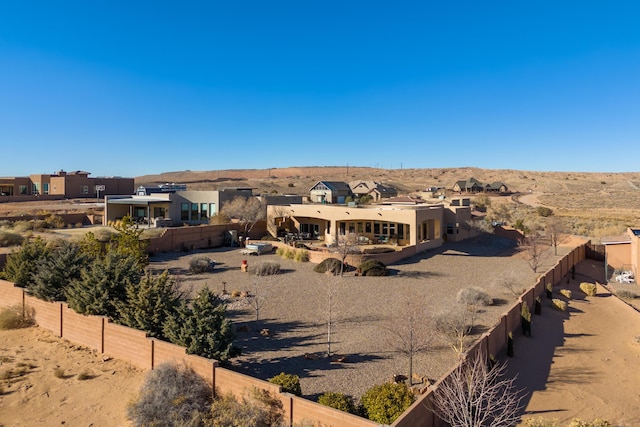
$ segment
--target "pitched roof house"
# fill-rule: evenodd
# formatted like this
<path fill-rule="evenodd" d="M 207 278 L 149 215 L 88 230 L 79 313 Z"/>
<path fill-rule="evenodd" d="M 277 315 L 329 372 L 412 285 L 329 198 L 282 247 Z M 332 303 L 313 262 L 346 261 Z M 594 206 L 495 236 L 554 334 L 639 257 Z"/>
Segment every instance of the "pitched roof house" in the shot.
<path fill-rule="evenodd" d="M 371 196 L 373 201 L 379 201 L 382 199 L 397 197 L 397 192 L 395 188 L 373 181 L 368 181 L 360 180 L 350 182 L 349 185 L 353 194 L 360 197 L 367 195 Z"/>
<path fill-rule="evenodd" d="M 350 187 L 347 183 L 338 181 L 318 181 L 310 190 L 310 201 L 317 203 L 336 203 L 341 204 L 345 203 L 346 198 L 353 195 Z"/>
<path fill-rule="evenodd" d="M 453 191 L 460 192 L 467 192 L 471 193 L 484 192 L 493 192 L 504 193 L 508 191 L 508 187 L 503 183 L 498 181 L 491 183 L 484 184 L 474 178 L 470 178 L 467 180 L 461 180 L 457 181 L 452 187 Z"/>

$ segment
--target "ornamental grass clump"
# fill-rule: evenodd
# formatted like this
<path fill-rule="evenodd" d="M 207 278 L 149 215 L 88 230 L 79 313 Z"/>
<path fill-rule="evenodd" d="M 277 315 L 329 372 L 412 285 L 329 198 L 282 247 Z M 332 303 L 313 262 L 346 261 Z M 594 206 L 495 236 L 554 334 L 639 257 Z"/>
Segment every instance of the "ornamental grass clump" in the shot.
<path fill-rule="evenodd" d="M 552 300 L 552 307 L 560 311 L 566 311 L 567 307 L 567 303 L 565 301 L 555 298 L 553 299 Z"/>
<path fill-rule="evenodd" d="M 561 295 L 568 299 L 571 299 L 572 295 L 572 294 L 571 290 L 565 289 L 561 289 L 559 292 Z"/>
<path fill-rule="evenodd" d="M 597 287 L 595 284 L 587 282 L 581 282 L 579 286 L 582 292 L 583 292 L 588 296 L 595 296 L 597 293 Z"/>

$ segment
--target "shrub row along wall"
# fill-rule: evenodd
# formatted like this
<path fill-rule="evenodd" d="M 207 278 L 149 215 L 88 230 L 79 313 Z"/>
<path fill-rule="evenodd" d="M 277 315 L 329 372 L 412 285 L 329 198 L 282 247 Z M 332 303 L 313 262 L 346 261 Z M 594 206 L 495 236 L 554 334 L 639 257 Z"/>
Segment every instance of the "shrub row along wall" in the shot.
<path fill-rule="evenodd" d="M 508 334 L 512 333 L 514 337 L 520 336 L 521 312 L 522 304 L 528 304 L 532 314 L 535 298 L 543 296 L 547 284 L 558 284 L 570 273 L 572 268 L 586 258 L 586 243 L 575 248 L 556 263 L 554 267 L 541 276 L 535 284 L 524 292 L 522 296 L 500 318 L 492 328 L 480 337 L 466 353 L 465 357 L 473 357 L 479 350 L 488 355 L 493 355 L 499 358 L 505 354 Z M 432 402 L 433 394 L 439 384 L 443 382 L 458 366 L 454 366 L 450 371 L 439 380 L 424 394 L 419 397 L 414 404 L 393 423 L 391 427 L 443 427 L 445 423 L 434 414 Z"/>
<path fill-rule="evenodd" d="M 28 295 L 24 290 L 5 280 L 0 280 L 0 307 L 20 306 L 24 310 L 31 313 L 40 327 L 50 330 L 53 334 L 75 343 L 128 362 L 141 369 L 148 370 L 167 362 L 184 363 L 212 384 L 214 394 L 232 394 L 241 399 L 252 388 L 264 389 L 272 393 L 282 402 L 285 415 L 290 422 L 310 421 L 326 426 L 363 427 L 379 426 L 377 423 L 282 392 L 280 386 L 220 367 L 217 361 L 198 356 L 186 354 L 184 347 L 146 336 L 144 332 L 117 324 L 102 316 L 86 316 L 77 313 L 61 302 L 47 302 Z"/>

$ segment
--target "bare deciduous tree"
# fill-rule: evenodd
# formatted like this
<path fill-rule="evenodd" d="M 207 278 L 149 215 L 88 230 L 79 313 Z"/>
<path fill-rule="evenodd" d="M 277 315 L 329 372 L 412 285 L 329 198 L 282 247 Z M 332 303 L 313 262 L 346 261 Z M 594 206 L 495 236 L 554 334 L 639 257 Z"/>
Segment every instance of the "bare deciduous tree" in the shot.
<path fill-rule="evenodd" d="M 541 236 L 537 231 L 533 231 L 518 243 L 527 257 L 528 264 L 535 274 L 540 267 L 549 257 L 549 252 L 547 246 L 545 245 Z"/>
<path fill-rule="evenodd" d="M 254 310 L 256 315 L 255 319 L 256 323 L 259 321 L 259 312 L 266 302 L 268 297 L 269 291 L 273 284 L 275 275 L 264 275 L 254 274 L 251 279 L 251 285 L 250 294 L 247 299 L 248 303 Z"/>
<path fill-rule="evenodd" d="M 266 218 L 266 207 L 261 201 L 254 197 L 250 197 L 246 198 L 241 196 L 237 196 L 231 201 L 224 204 L 221 209 L 220 213 L 231 219 L 236 219 L 244 228 L 244 236 L 247 237 L 249 233 L 256 223 Z"/>
<path fill-rule="evenodd" d="M 358 237 L 356 233 L 349 233 L 345 235 L 340 235 L 333 250 L 336 254 L 340 256 L 341 264 L 340 276 L 343 276 L 346 257 L 350 254 L 359 253 L 360 251 L 358 244 Z"/>
<path fill-rule="evenodd" d="M 546 219 L 545 226 L 545 233 L 550 240 L 550 242 L 554 249 L 554 254 L 557 255 L 557 248 L 559 244 L 566 240 L 566 231 L 565 225 L 561 218 L 555 216 L 551 216 Z"/>
<path fill-rule="evenodd" d="M 447 312 L 442 313 L 435 318 L 435 327 L 438 334 L 454 352 L 458 356 L 462 355 L 468 346 L 468 336 L 472 333 L 473 313 L 469 312 L 466 306 L 461 305 Z"/>
<path fill-rule="evenodd" d="M 508 292 L 512 294 L 516 298 L 523 294 L 526 288 L 522 284 L 513 271 L 503 273 L 495 279 L 495 286 Z"/>
<path fill-rule="evenodd" d="M 408 357 L 408 375 L 409 385 L 413 385 L 413 365 L 414 357 L 418 354 L 429 350 L 434 341 L 434 332 L 432 326 L 432 322 L 425 309 L 425 306 L 415 293 L 407 293 L 400 304 L 400 307 L 396 310 L 396 314 L 392 320 L 388 329 L 390 333 L 390 344 L 396 351 Z"/>
<path fill-rule="evenodd" d="M 453 427 L 481 427 L 485 426 L 500 427 L 514 426 L 518 424 L 522 398 L 522 392 L 515 388 L 515 378 L 506 378 L 506 364 L 489 365 L 485 354 L 477 351 L 476 355 L 464 361 L 448 376 L 438 386 L 434 393 L 434 403 L 436 412 L 447 423 Z"/>

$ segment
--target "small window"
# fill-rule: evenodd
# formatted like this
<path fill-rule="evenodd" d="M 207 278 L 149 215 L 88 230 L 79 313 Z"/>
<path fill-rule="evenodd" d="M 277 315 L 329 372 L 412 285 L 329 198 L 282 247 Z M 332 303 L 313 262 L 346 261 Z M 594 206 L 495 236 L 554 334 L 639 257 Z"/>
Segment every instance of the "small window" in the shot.
<path fill-rule="evenodd" d="M 214 203 L 210 203 L 209 206 L 209 215 L 212 217 L 216 215 L 217 214 L 216 209 L 216 204 Z"/>
<path fill-rule="evenodd" d="M 20 185 L 19 188 L 19 194 L 22 195 L 27 195 L 27 186 L 25 185 Z"/>
<path fill-rule="evenodd" d="M 81 194 L 89 194 L 89 187 L 87 185 L 83 185 L 85 186 L 82 186 L 81 190 Z"/>
<path fill-rule="evenodd" d="M 207 210 L 208 206 L 207 203 L 203 203 L 201 204 L 200 215 L 200 219 L 206 221 L 208 218 L 208 214 Z"/>
<path fill-rule="evenodd" d="M 191 206 L 191 220 L 196 220 L 198 217 L 198 203 L 192 203 Z"/>
<path fill-rule="evenodd" d="M 446 233 L 449 234 L 454 234 L 454 224 L 450 223 L 447 224 L 447 229 Z"/>
<path fill-rule="evenodd" d="M 371 223 L 370 222 L 366 222 L 365 225 L 365 233 L 371 233 L 372 229 Z"/>
<path fill-rule="evenodd" d="M 187 203 L 181 203 L 181 220 L 186 221 L 190 220 L 189 219 L 189 204 Z"/>

